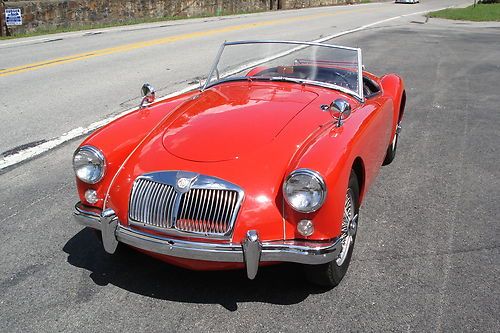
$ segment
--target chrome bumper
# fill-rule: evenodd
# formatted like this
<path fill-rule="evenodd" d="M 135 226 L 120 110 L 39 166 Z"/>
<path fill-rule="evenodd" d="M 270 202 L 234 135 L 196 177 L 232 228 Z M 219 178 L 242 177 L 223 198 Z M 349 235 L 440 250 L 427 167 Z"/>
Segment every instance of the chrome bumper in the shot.
<path fill-rule="evenodd" d="M 249 230 L 244 240 L 240 243 L 228 243 L 220 244 L 200 242 L 195 242 L 164 237 L 149 234 L 120 225 L 116 216 L 112 210 L 108 209 L 103 211 L 77 203 L 75 207 L 74 216 L 77 222 L 84 226 L 101 230 L 105 250 L 109 253 L 114 253 L 119 241 L 133 247 L 156 253 L 174 257 L 184 258 L 207 261 L 245 263 L 248 278 L 252 279 L 256 276 L 260 262 L 292 262 L 306 264 L 321 264 L 336 260 L 341 250 L 341 242 L 339 238 L 327 241 L 283 241 L 261 242 L 256 230 Z"/>

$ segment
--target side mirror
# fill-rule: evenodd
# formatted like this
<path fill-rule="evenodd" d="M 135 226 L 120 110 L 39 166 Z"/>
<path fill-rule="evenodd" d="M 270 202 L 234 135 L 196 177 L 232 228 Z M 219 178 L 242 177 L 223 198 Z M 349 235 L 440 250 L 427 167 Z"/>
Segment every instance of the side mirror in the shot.
<path fill-rule="evenodd" d="M 343 123 L 343 121 L 349 117 L 351 113 L 351 107 L 349 103 L 345 100 L 343 99 L 337 99 L 333 102 L 332 102 L 329 108 L 329 111 L 332 117 L 337 120 L 337 127 L 341 127 Z"/>
<path fill-rule="evenodd" d="M 155 91 L 154 87 L 149 84 L 150 83 L 146 83 L 142 86 L 141 91 L 141 93 L 143 97 L 142 102 L 141 100 L 140 108 L 144 108 L 146 103 L 149 104 L 154 102 L 155 98 Z"/>

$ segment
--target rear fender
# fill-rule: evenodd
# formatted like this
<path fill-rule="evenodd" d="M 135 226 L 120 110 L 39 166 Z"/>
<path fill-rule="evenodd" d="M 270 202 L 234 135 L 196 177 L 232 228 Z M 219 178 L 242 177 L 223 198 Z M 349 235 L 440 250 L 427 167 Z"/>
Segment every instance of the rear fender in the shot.
<path fill-rule="evenodd" d="M 396 125 L 401 121 L 403 116 L 406 99 L 406 95 L 404 85 L 402 78 L 395 74 L 388 74 L 381 77 L 380 81 L 384 95 L 392 99 L 394 115 L 393 120 L 392 133 L 391 137 L 393 137 L 395 133 Z"/>
<path fill-rule="evenodd" d="M 249 77 L 254 76 L 267 69 L 269 68 L 266 66 L 259 66 L 250 70 L 250 71 L 245 75 Z"/>

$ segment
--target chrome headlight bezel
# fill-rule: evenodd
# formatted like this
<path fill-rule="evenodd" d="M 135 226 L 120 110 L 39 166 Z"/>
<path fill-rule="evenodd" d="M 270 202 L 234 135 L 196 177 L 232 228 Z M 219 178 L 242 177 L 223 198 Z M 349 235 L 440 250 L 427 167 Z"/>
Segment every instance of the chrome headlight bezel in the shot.
<path fill-rule="evenodd" d="M 321 208 L 325 201 L 327 195 L 327 191 L 326 184 L 322 176 L 316 171 L 310 169 L 303 168 L 297 169 L 290 173 L 283 184 L 283 196 L 288 205 L 298 212 L 303 213 L 311 213 L 316 211 Z M 299 177 L 307 179 L 308 177 L 310 181 L 312 181 L 316 188 L 318 195 L 317 201 L 315 200 L 314 204 L 302 207 L 296 205 L 293 201 L 289 196 L 289 191 L 290 181 Z M 304 189 L 311 191 L 311 188 L 304 184 Z"/>
<path fill-rule="evenodd" d="M 95 184 L 102 180 L 105 174 L 106 168 L 106 160 L 103 153 L 97 148 L 89 145 L 85 145 L 78 148 L 75 152 L 73 156 L 73 167 L 76 177 L 83 182 L 90 184 Z M 76 157 L 82 154 L 88 154 L 86 155 L 94 160 L 88 161 L 87 166 L 90 164 L 94 167 L 97 167 L 99 171 L 97 175 L 89 178 L 84 178 L 80 176 L 78 171 L 85 166 L 85 162 L 80 166 L 77 165 Z"/>

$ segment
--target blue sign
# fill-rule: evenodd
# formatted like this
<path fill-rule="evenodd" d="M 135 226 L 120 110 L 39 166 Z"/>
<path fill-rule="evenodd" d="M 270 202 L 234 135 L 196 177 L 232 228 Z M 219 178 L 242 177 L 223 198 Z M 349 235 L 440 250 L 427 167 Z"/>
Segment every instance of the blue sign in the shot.
<path fill-rule="evenodd" d="M 19 8 L 9 8 L 5 9 L 5 18 L 6 24 L 7 26 L 11 26 L 22 25 L 22 16 L 21 9 Z"/>

